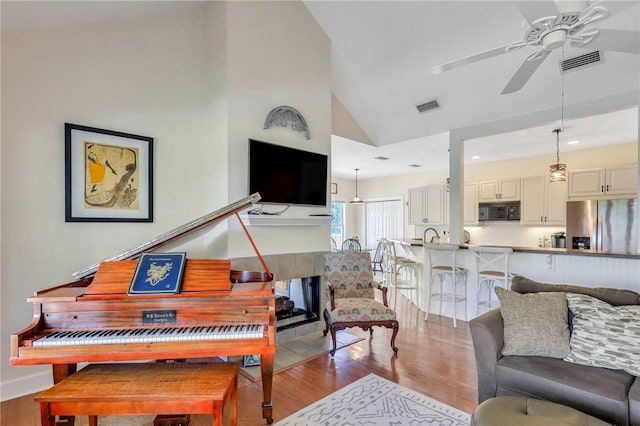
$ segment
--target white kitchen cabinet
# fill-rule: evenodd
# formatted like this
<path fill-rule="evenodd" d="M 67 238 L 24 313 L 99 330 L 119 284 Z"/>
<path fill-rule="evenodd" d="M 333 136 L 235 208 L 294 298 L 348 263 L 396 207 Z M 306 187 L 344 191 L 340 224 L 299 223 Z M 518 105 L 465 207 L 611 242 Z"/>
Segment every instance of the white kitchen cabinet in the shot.
<path fill-rule="evenodd" d="M 443 214 L 443 204 L 444 186 L 439 185 L 425 187 L 413 188 L 409 190 L 409 224 L 416 224 L 442 225 L 444 223 Z"/>
<path fill-rule="evenodd" d="M 606 168 L 585 169 L 569 171 L 568 182 L 569 180 L 569 199 L 608 196 L 635 196 L 637 189 L 637 164 L 626 165 Z"/>
<path fill-rule="evenodd" d="M 548 176 L 535 176 L 531 177 L 522 178 L 521 205 L 521 224 L 540 225 L 565 225 L 566 221 L 566 205 L 568 190 L 567 182 L 550 183 Z"/>
<path fill-rule="evenodd" d="M 479 202 L 513 201 L 516 201 L 520 200 L 520 178 L 512 178 L 508 179 L 485 181 L 480 182 L 478 191 L 479 195 Z"/>
<path fill-rule="evenodd" d="M 478 183 L 470 183 L 464 185 L 463 201 L 464 205 L 463 220 L 465 225 L 478 225 Z M 450 194 L 447 190 L 445 193 L 444 210 L 444 223 L 448 225 L 450 222 L 449 208 L 450 204 Z"/>

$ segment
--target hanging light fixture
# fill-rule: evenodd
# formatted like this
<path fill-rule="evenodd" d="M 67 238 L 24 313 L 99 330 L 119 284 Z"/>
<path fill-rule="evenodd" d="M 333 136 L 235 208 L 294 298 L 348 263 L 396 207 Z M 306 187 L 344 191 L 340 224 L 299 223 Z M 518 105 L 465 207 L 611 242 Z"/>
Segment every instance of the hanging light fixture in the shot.
<path fill-rule="evenodd" d="M 561 127 L 553 130 L 554 133 L 556 133 L 556 149 L 557 147 L 556 163 L 550 166 L 550 183 L 565 182 L 567 181 L 567 175 L 566 164 L 560 163 L 559 152 L 559 134 L 562 130 Z"/>
<path fill-rule="evenodd" d="M 559 136 L 560 132 L 564 131 L 564 70 L 561 69 L 561 119 L 560 128 L 554 129 L 553 131 L 556 135 L 556 163 L 550 166 L 550 172 L 549 183 L 567 182 L 567 173 L 566 164 L 560 163 L 559 152 Z M 562 54 L 563 61 L 564 59 L 564 47 L 563 45 Z"/>
<path fill-rule="evenodd" d="M 362 200 L 358 198 L 358 168 L 356 168 L 355 171 L 356 176 L 355 181 L 355 196 L 350 202 L 350 204 L 362 204 L 363 202 Z"/>

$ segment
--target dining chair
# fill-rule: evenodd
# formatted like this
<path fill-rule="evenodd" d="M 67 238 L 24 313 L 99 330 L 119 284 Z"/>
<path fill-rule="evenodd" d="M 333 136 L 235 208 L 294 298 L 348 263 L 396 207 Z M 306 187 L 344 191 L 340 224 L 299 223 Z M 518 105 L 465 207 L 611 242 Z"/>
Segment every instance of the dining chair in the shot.
<path fill-rule="evenodd" d="M 354 238 L 348 238 L 343 241 L 342 246 L 341 245 L 342 250 L 357 251 L 361 251 L 361 246 L 360 241 Z"/>

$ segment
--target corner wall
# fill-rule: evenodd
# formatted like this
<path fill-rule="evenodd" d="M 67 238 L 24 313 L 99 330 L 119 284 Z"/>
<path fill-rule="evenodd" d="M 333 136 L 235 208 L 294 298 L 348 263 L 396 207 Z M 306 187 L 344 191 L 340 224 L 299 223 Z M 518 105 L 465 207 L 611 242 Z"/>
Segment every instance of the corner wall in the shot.
<path fill-rule="evenodd" d="M 9 366 L 9 336 L 31 323 L 33 306 L 25 300 L 36 291 L 72 281 L 72 272 L 128 249 L 247 195 L 247 141 L 250 136 L 317 152 L 330 154 L 331 104 L 330 77 L 330 43 L 301 2 L 207 2 L 182 13 L 150 18 L 32 31 L 2 35 L 2 188 L 1 343 L 0 372 L 2 401 L 37 391 L 51 385 L 51 366 Z M 64 126 L 66 122 L 154 137 L 154 223 L 64 223 Z M 329 225 L 302 227 L 252 227 L 252 234 L 263 254 L 327 250 L 329 246 Z M 190 257 L 228 258 L 253 255 L 252 249 L 233 218 L 201 237 L 181 244 L 176 250 L 187 251 Z M 312 139 L 308 141 L 289 128 L 261 129 L 267 114 L 272 108 L 284 104 L 293 106 L 303 113 L 311 129 Z M 309 208 L 292 208 L 289 215 L 308 216 Z M 43 1 L 43 7 L 55 7 Z"/>

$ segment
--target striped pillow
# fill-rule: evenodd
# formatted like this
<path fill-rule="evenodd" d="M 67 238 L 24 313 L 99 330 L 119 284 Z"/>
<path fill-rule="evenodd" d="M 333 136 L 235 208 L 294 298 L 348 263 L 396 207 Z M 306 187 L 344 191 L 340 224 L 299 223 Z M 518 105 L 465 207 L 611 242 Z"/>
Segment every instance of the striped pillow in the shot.
<path fill-rule="evenodd" d="M 584 365 L 602 367 L 617 370 L 623 370 L 635 376 L 640 376 L 640 305 L 613 306 L 596 298 L 581 294 L 567 293 L 568 305 L 573 314 L 573 329 L 570 340 L 571 351 L 563 360 Z"/>

